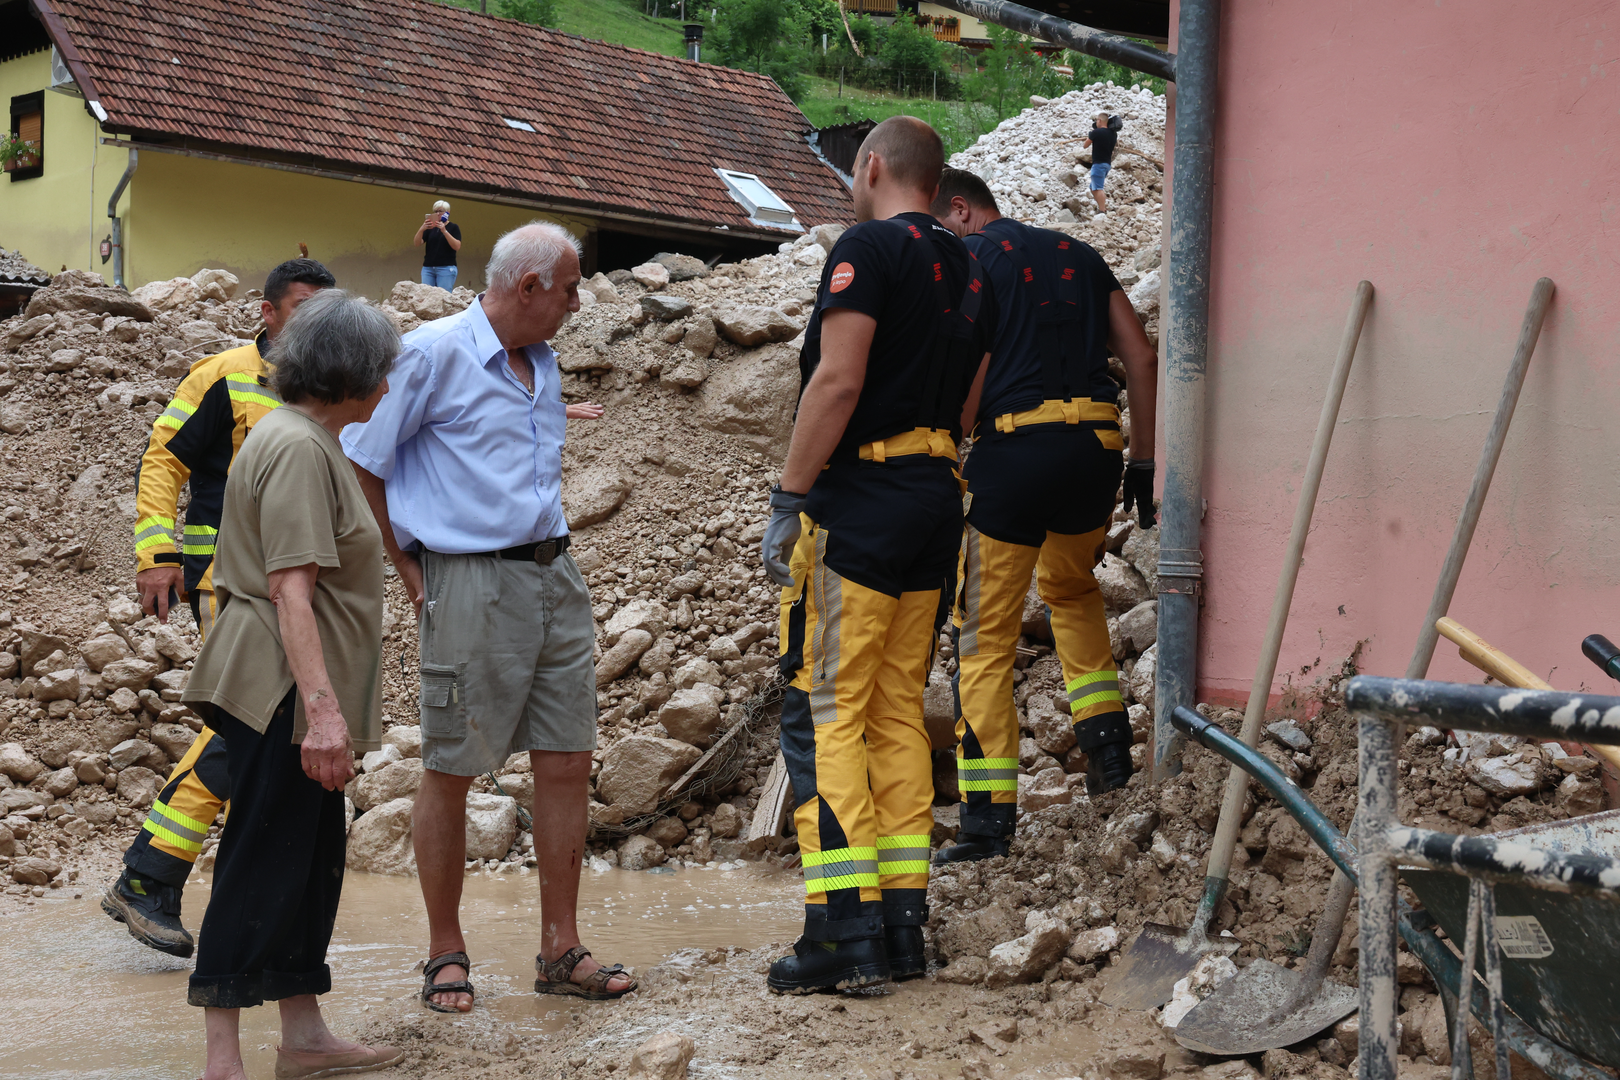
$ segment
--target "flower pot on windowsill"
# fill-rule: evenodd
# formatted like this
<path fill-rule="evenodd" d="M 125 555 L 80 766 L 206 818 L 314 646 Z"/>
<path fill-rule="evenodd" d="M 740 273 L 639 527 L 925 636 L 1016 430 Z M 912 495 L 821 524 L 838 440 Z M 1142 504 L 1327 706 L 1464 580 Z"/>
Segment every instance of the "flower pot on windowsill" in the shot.
<path fill-rule="evenodd" d="M 35 156 L 31 155 L 4 162 L 4 172 L 11 172 L 35 167 L 38 163 L 39 159 Z"/>

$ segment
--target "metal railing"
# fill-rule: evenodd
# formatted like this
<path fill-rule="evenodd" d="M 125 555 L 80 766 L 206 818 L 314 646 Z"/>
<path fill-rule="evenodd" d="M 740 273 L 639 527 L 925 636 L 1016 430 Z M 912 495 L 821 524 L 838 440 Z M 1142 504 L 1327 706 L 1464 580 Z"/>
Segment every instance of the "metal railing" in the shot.
<path fill-rule="evenodd" d="M 1442 993 L 1455 996 L 1460 1016 L 1468 1016 L 1474 993 L 1474 960 L 1482 947 L 1497 1077 L 1508 1080 L 1508 1034 L 1514 1019 L 1505 1014 L 1502 995 L 1502 953 L 1495 911 L 1496 883 L 1620 900 L 1620 859 L 1537 848 L 1519 838 L 1457 835 L 1401 825 L 1398 814 L 1399 751 L 1408 723 L 1516 735 L 1545 741 L 1568 740 L 1604 745 L 1620 741 L 1620 697 L 1358 676 L 1346 688 L 1346 704 L 1358 717 L 1360 761 L 1356 840 L 1360 855 L 1360 1080 L 1397 1080 L 1397 1029 L 1396 937 L 1401 866 L 1416 866 L 1468 877 L 1469 887 L 1461 979 Z M 1453 1079 L 1461 1080 L 1467 1057 L 1467 1024 L 1459 1022 L 1454 1028 Z"/>

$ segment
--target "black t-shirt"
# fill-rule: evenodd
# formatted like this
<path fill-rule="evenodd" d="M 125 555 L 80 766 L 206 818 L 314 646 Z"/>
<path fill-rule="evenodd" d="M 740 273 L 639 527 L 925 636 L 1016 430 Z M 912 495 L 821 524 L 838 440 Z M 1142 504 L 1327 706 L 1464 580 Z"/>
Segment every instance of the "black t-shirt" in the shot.
<path fill-rule="evenodd" d="M 936 332 L 947 332 L 934 276 L 939 272 L 951 309 L 960 307 L 969 281 L 969 254 L 962 241 L 927 214 L 910 211 L 885 220 L 860 223 L 843 233 L 827 258 L 800 359 L 801 393 L 820 361 L 822 311 L 846 307 L 877 319 L 863 388 L 834 456 L 851 456 L 861 445 L 921 427 L 948 426 L 959 439 L 960 411 L 973 376 L 995 326 L 994 302 L 983 300 L 970 330 L 972 355 L 956 385 L 946 389 L 946 405 L 933 418 L 919 415 Z"/>
<path fill-rule="evenodd" d="M 1086 133 L 1092 141 L 1092 159 L 1094 164 L 1110 163 L 1114 152 L 1118 137 L 1118 133 L 1111 129 L 1094 127 Z"/>
<path fill-rule="evenodd" d="M 978 416 L 981 425 L 990 425 L 998 415 L 1035 408 L 1046 399 L 1042 360 L 1036 345 L 1039 314 L 1043 306 L 1073 304 L 1075 321 L 1057 324 L 1064 334 L 1078 334 L 1076 370 L 1066 374 L 1069 395 L 1111 402 L 1117 400 L 1118 386 L 1107 373 L 1110 293 L 1122 289 L 1104 259 L 1088 245 L 1056 231 L 1035 228 L 1004 217 L 966 239 L 997 302 L 999 315 Z M 1021 281 L 1025 264 L 1031 270 L 1030 282 Z M 1065 271 L 1072 271 L 1068 282 L 1063 279 Z"/>
<path fill-rule="evenodd" d="M 423 265 L 428 267 L 457 266 L 457 253 L 437 228 L 431 227 L 424 231 L 425 251 Z M 457 223 L 451 222 L 445 225 L 446 231 L 457 240 L 462 239 Z"/>

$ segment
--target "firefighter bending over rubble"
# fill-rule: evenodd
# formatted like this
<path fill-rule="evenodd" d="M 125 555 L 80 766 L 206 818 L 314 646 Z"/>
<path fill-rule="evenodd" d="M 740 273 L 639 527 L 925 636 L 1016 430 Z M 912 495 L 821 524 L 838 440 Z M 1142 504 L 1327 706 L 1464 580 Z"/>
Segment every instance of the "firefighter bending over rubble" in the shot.
<path fill-rule="evenodd" d="M 930 742 L 923 723 L 922 691 L 962 534 L 962 494 L 954 469 L 968 387 L 986 352 L 994 316 L 965 245 L 928 214 L 944 161 L 939 137 L 925 122 L 903 116 L 885 120 L 868 135 L 857 157 L 853 194 L 858 224 L 843 234 L 827 259 L 801 359 L 802 391 L 792 441 L 762 545 L 767 572 L 782 587 L 781 667 L 791 681 L 782 706 L 781 743 L 794 793 L 807 896 L 804 934 L 792 954 L 772 964 L 767 985 L 778 994 L 857 986 L 922 974 L 932 793 Z"/>
<path fill-rule="evenodd" d="M 957 843 L 935 855 L 938 864 L 1006 855 L 1015 828 L 1019 727 L 1012 690 L 1015 651 L 1032 570 L 1050 617 L 1078 746 L 1087 754 L 1087 787 L 1093 795 L 1122 787 L 1132 774 L 1132 733 L 1123 704 L 1101 594 L 1092 569 L 1100 559 L 1123 469 L 1125 508 L 1136 507 L 1142 528 L 1153 526 L 1154 447 L 1157 359 L 1128 298 L 1104 261 L 1091 247 L 1060 232 L 1036 228 L 1002 217 L 985 182 L 968 171 L 945 169 L 931 211 L 940 222 L 967 241 L 1001 313 L 973 415 L 973 448 L 963 469 L 968 486 L 955 622 L 959 671 L 958 784 L 963 799 Z M 1132 434 L 1130 463 L 1124 464 L 1117 385 L 1107 371 L 1110 350 L 1125 365 Z"/>

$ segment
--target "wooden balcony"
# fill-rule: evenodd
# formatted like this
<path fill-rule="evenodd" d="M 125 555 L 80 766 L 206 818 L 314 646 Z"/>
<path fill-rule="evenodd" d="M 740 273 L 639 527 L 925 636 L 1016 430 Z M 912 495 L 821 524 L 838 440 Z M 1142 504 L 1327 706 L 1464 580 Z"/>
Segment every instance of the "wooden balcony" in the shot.
<path fill-rule="evenodd" d="M 893 16 L 897 10 L 896 0 L 841 0 L 842 7 L 846 12 Z"/>

